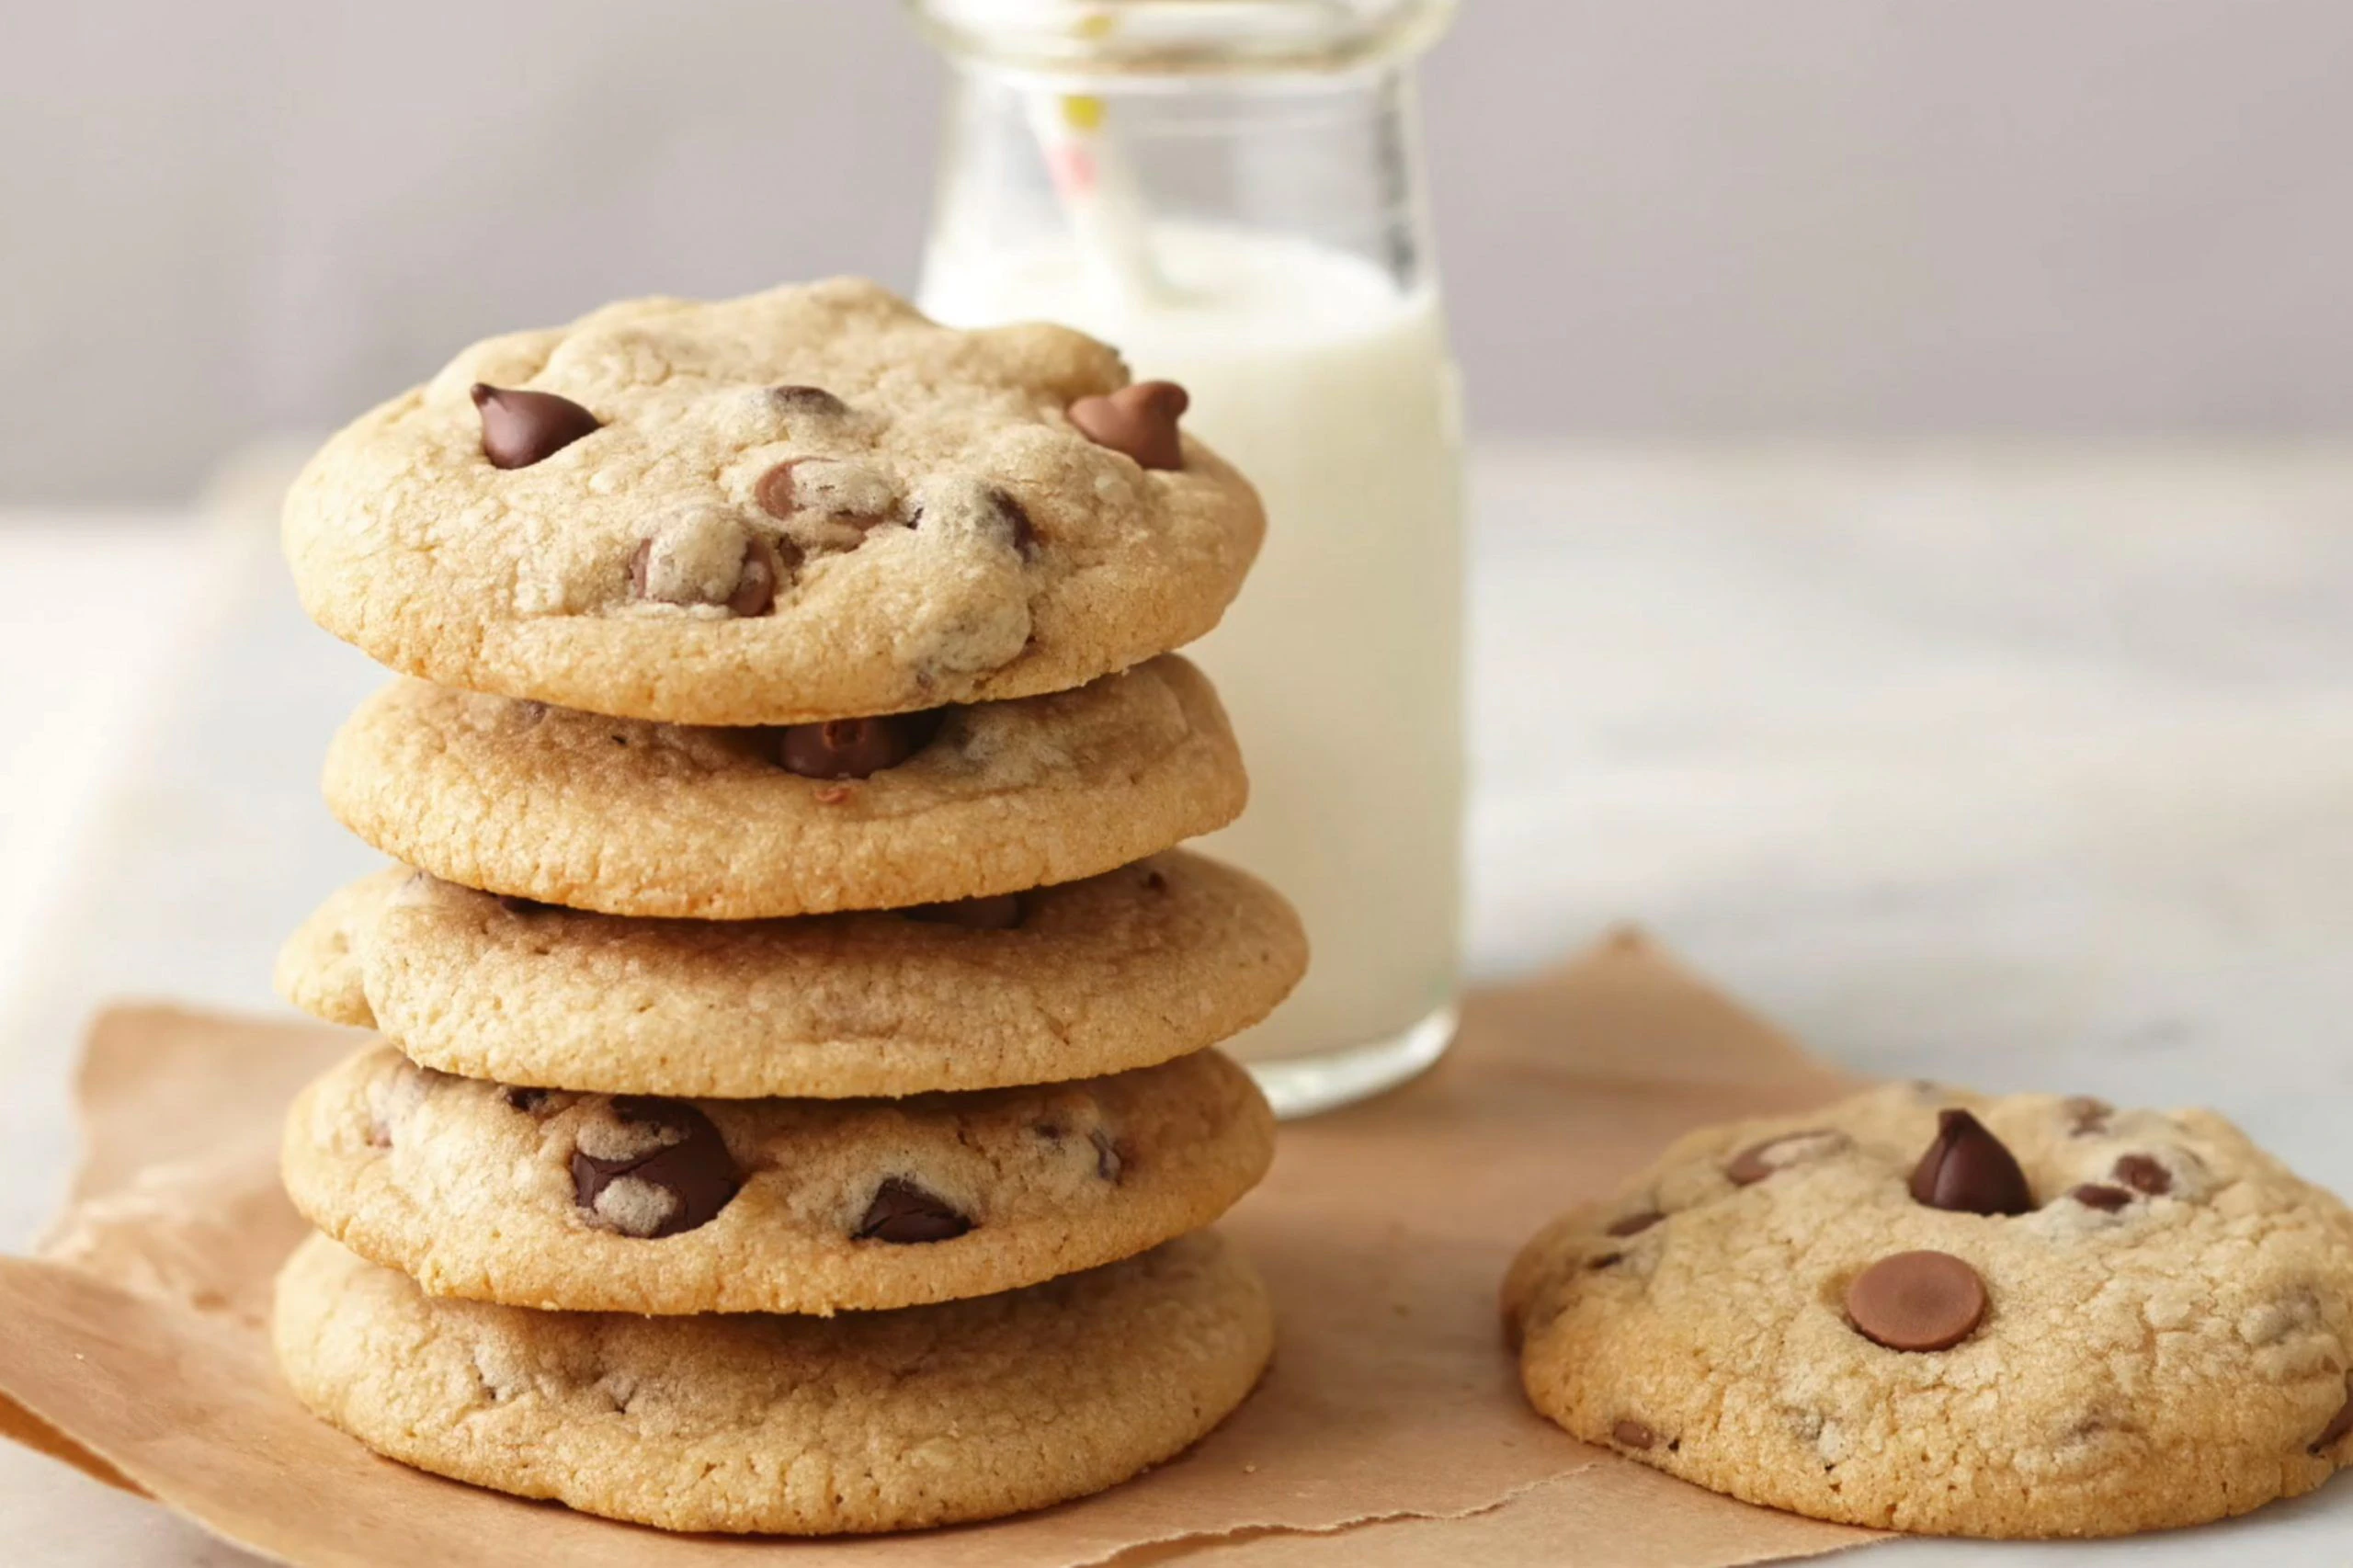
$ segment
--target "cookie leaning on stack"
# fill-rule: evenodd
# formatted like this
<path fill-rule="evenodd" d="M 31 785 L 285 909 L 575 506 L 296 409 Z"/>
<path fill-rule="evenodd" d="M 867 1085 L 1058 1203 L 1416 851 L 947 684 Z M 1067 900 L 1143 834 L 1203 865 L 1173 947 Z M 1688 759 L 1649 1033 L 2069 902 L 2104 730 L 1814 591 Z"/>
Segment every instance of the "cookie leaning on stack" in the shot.
<path fill-rule="evenodd" d="M 483 344 L 331 440 L 290 494 L 285 540 L 313 616 L 407 676 L 363 705 L 331 748 L 326 794 L 347 826 L 404 864 L 335 893 L 286 946 L 278 980 L 298 1006 L 385 1036 L 306 1089 L 288 1119 L 283 1174 L 314 1235 L 280 1275 L 274 1334 L 287 1381 L 311 1409 L 390 1457 L 483 1485 L 674 1529 L 819 1533 L 888 1530 L 995 1517 L 1107 1487 L 1188 1446 L 1243 1400 L 1271 1353 L 1271 1315 L 1256 1275 L 1207 1225 L 1264 1174 L 1273 1119 L 1247 1074 L 1209 1048 L 1270 1012 L 1305 966 L 1297 916 L 1264 884 L 1172 846 L 1234 818 L 1246 785 L 1215 693 L 1172 649 L 1213 626 L 1254 555 L 1263 523 L 1248 485 L 1176 428 L 1184 396 L 1165 382 L 1131 386 L 1112 351 L 1064 328 L 948 331 L 870 284 L 841 280 L 711 304 L 649 300 Z"/>

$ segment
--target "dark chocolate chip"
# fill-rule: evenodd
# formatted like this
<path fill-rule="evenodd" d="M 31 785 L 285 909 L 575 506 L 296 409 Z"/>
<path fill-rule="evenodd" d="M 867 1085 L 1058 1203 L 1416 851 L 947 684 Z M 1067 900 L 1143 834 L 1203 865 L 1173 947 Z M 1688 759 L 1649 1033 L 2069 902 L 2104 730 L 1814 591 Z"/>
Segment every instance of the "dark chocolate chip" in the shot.
<path fill-rule="evenodd" d="M 768 396 L 779 407 L 787 411 L 835 417 L 847 412 L 847 405 L 835 394 L 820 387 L 802 384 L 784 384 L 768 388 Z"/>
<path fill-rule="evenodd" d="M 1961 1259 L 1941 1252 L 1923 1250 L 1895 1254 L 1877 1261 L 1850 1280 L 1844 1296 L 1847 1313 L 1857 1330 L 1883 1347 L 1910 1352 L 1944 1350 L 1965 1340 L 1983 1321 L 1988 1303 L 1984 1283 L 1977 1272 Z"/>
<path fill-rule="evenodd" d="M 1612 1440 L 1620 1446 L 1638 1450 L 1647 1450 L 1656 1443 L 1656 1437 L 1653 1429 L 1643 1423 L 1631 1419 L 1620 1419 L 1614 1423 L 1611 1432 Z"/>
<path fill-rule="evenodd" d="M 1167 880 L 1163 872 L 1157 869 L 1146 871 L 1143 881 L 1143 886 L 1148 892 L 1165 892 L 1168 886 Z"/>
<path fill-rule="evenodd" d="M 542 1087 L 517 1086 L 502 1086 L 501 1096 L 509 1108 L 525 1114 L 537 1114 L 547 1103 L 551 1091 Z"/>
<path fill-rule="evenodd" d="M 1190 403 L 1185 389 L 1172 381 L 1154 381 L 1136 383 L 1104 396 L 1081 397 L 1067 411 L 1074 426 L 1097 444 L 1126 454 L 1145 469 L 1177 470 L 1184 465 L 1177 422 Z"/>
<path fill-rule="evenodd" d="M 1809 1129 L 1780 1135 L 1752 1145 L 1738 1152 L 1725 1166 L 1725 1176 L 1737 1186 L 1747 1186 L 1764 1179 L 1800 1157 L 1795 1146 L 1813 1141 L 1823 1141 L 1824 1152 L 1845 1145 L 1846 1135 L 1824 1129 Z"/>
<path fill-rule="evenodd" d="M 1026 555 L 1033 553 L 1037 540 L 1034 526 L 1027 509 L 1018 499 L 1004 489 L 993 487 L 987 492 L 989 501 L 1007 520 L 1011 528 L 1012 540 L 1017 550 Z"/>
<path fill-rule="evenodd" d="M 2349 1433 L 2353 1433 L 2353 1385 L 2348 1385 L 2347 1397 L 2320 1433 L 2310 1444 L 2308 1451 L 2316 1456 L 2341 1440 Z"/>
<path fill-rule="evenodd" d="M 2172 1175 L 2164 1165 L 2150 1155 L 2136 1153 L 2124 1155 L 2117 1160 L 2112 1169 L 2114 1178 L 2135 1191 L 2151 1196 L 2162 1196 L 2170 1192 L 2173 1183 Z"/>
<path fill-rule="evenodd" d="M 643 1153 L 618 1159 L 601 1159 L 575 1149 L 570 1160 L 577 1203 L 630 1235 L 652 1239 L 696 1229 L 717 1216 L 740 1188 L 743 1178 L 718 1129 L 699 1108 L 680 1101 L 631 1096 L 612 1100 L 610 1109 L 617 1121 L 661 1132 L 667 1140 Z M 631 1199 L 600 1203 L 616 1185 L 627 1181 L 654 1189 L 661 1200 L 642 1206 Z"/>
<path fill-rule="evenodd" d="M 790 772 L 807 778 L 824 779 L 860 778 L 902 763 L 928 744 L 938 733 L 946 713 L 942 709 L 916 712 L 788 726 L 776 733 L 776 760 Z"/>
<path fill-rule="evenodd" d="M 2011 1152 L 1968 1110 L 1949 1108 L 1938 1112 L 1938 1133 L 1910 1176 L 1909 1190 L 1915 1201 L 1935 1209 L 1989 1216 L 2024 1214 L 2034 1207 L 2027 1178 Z"/>
<path fill-rule="evenodd" d="M 1607 1226 L 1607 1233 L 1614 1237 L 1628 1237 L 1641 1233 L 1658 1223 L 1665 1216 L 1654 1210 L 1643 1210 L 1620 1218 Z"/>
<path fill-rule="evenodd" d="M 534 465 L 600 428 L 600 422 L 584 406 L 553 393 L 524 390 L 503 389 L 478 382 L 470 391 L 481 418 L 483 450 L 492 464 L 502 471 Z"/>
<path fill-rule="evenodd" d="M 973 1229 L 972 1221 L 941 1199 L 906 1178 L 888 1177 L 880 1185 L 854 1235 L 857 1240 L 874 1240 L 895 1244 L 914 1244 L 953 1239 Z"/>
<path fill-rule="evenodd" d="M 1112 1135 L 1105 1129 L 1098 1127 L 1090 1131 L 1089 1138 L 1097 1154 L 1097 1175 L 1103 1180 L 1115 1183 L 1120 1179 L 1126 1165 L 1126 1160 Z"/>
<path fill-rule="evenodd" d="M 1008 893 L 909 907 L 900 912 L 907 919 L 981 930 L 1004 930 L 1017 927 L 1024 918 L 1023 902 L 1019 893 Z"/>
<path fill-rule="evenodd" d="M 2079 1185 L 2070 1190 L 2069 1197 L 2087 1208 L 2105 1212 L 2115 1212 L 2126 1207 L 2132 1199 L 2132 1193 L 2123 1187 L 2104 1184 L 2088 1183 Z"/>

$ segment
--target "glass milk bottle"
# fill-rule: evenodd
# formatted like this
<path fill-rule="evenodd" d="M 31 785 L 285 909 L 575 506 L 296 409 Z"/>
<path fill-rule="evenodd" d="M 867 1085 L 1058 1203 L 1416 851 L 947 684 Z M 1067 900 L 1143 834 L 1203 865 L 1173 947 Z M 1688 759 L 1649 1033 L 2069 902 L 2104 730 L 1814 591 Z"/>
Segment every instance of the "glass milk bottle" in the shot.
<path fill-rule="evenodd" d="M 1037 317 L 1068 322 L 1117 346 L 1138 378 L 1176 380 L 1192 396 L 1185 423 L 1257 484 L 1270 519 L 1264 553 L 1223 625 L 1193 649 L 1232 713 L 1253 782 L 1248 812 L 1202 846 L 1262 876 L 1299 905 L 1313 947 L 1307 980 L 1275 1017 L 1232 1044 L 1285 1115 L 1303 1114 L 1372 1094 L 1427 1067 L 1452 1039 L 1458 981 L 1461 789 L 1460 390 L 1446 340 L 1421 187 L 1411 62 L 1445 25 L 1451 5 L 1390 0 L 916 0 L 913 9 L 956 66 L 920 301 L 935 317 L 964 326 Z"/>

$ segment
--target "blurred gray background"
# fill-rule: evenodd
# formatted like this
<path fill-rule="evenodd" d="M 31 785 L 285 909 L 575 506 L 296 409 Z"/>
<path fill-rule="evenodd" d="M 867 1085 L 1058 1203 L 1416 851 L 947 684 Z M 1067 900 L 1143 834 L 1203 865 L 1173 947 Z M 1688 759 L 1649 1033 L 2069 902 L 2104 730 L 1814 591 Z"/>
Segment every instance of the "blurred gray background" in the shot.
<path fill-rule="evenodd" d="M 2353 3 L 2318 0 L 1472 0 L 1426 70 L 1439 233 L 1478 424 L 1486 432 L 1620 436 L 1775 433 L 2117 436 L 2336 431 L 2352 413 Z M 266 429 L 325 427 L 433 369 L 463 341 L 634 292 L 722 293 L 841 269 L 910 283 L 926 201 L 941 71 L 885 0 L 689 0 L 658 6 L 552 0 L 310 6 L 267 0 L 8 2 L 0 93 L 0 501 L 166 499 L 186 494 L 221 453 Z"/>

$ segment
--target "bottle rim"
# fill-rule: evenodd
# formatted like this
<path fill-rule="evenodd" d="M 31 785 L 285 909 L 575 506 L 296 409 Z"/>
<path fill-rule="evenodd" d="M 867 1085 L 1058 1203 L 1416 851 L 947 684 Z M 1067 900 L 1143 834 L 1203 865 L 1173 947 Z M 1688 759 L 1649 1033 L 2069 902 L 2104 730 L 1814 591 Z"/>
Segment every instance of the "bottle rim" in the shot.
<path fill-rule="evenodd" d="M 1183 76 L 1324 74 L 1402 62 L 1432 45 L 1451 22 L 1458 0 L 905 0 L 919 27 L 932 42 L 953 59 L 1005 70 L 1067 76 Z"/>

